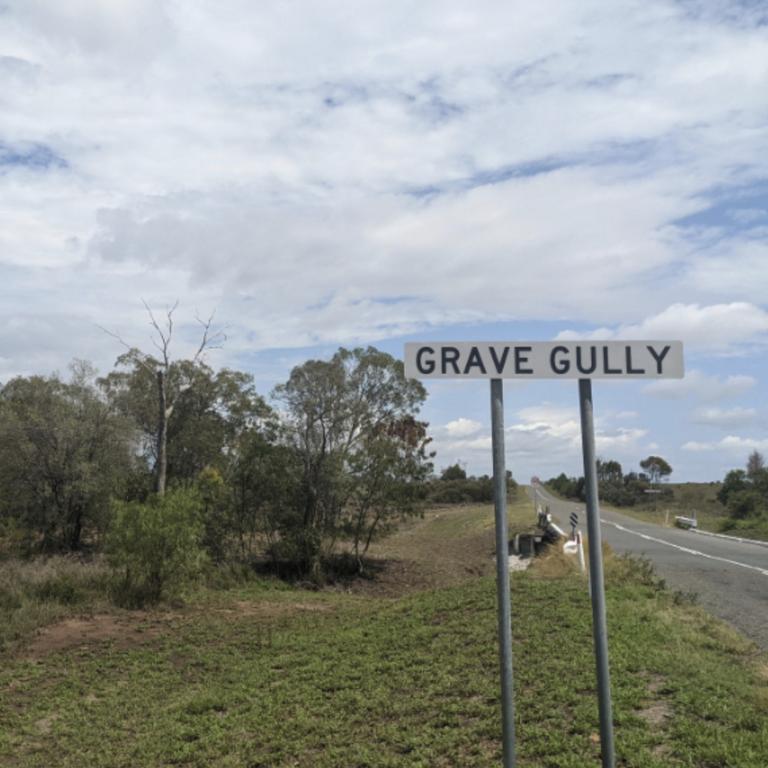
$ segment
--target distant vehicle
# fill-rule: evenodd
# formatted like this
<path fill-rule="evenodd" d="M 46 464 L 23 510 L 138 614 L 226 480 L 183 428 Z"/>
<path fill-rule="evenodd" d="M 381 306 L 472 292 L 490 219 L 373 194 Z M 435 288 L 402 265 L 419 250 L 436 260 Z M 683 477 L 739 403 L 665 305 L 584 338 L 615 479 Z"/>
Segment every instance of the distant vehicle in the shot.
<path fill-rule="evenodd" d="M 538 476 L 532 476 L 531 479 L 531 483 L 532 485 L 536 485 L 540 484 L 540 480 L 539 480 Z"/>

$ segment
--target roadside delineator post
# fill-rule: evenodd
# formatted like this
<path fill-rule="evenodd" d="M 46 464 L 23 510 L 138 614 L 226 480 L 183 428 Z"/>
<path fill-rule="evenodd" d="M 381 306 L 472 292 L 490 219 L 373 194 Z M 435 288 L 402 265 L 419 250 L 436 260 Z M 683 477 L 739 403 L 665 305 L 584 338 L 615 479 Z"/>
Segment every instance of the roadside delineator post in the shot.
<path fill-rule="evenodd" d="M 499 649 L 501 673 L 503 760 L 504 768 L 515 768 L 515 752 L 510 603 L 502 379 L 578 379 L 590 555 L 590 592 L 592 600 L 593 628 L 598 685 L 602 768 L 615 768 L 606 618 L 596 466 L 591 378 L 643 380 L 684 377 L 683 349 L 681 341 L 605 341 L 557 342 L 410 342 L 405 345 L 405 376 L 424 379 L 490 379 L 496 534 L 497 592 L 499 619 Z M 579 533 L 580 564 L 584 560 Z"/>

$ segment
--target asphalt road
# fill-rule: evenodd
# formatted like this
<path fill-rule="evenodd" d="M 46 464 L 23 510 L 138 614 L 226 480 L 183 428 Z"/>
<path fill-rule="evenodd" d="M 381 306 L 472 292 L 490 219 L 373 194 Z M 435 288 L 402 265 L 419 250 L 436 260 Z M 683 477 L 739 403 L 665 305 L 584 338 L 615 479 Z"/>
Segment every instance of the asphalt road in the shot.
<path fill-rule="evenodd" d="M 707 536 L 676 528 L 667 528 L 644 522 L 610 511 L 601 511 L 602 537 L 615 551 L 644 555 L 652 560 L 660 577 L 673 589 L 698 594 L 700 605 L 732 625 L 763 648 L 768 650 L 768 547 Z M 539 488 L 539 497 L 562 527 L 567 531 L 569 514 L 575 510 L 579 514 L 580 528 L 586 532 L 585 508 L 583 504 L 559 500 Z"/>

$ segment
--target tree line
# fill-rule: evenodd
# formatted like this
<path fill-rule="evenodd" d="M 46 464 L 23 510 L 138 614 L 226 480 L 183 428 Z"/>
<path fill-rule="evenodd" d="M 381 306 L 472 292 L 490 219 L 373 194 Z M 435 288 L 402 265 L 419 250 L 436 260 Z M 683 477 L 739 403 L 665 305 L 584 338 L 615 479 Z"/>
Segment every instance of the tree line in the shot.
<path fill-rule="evenodd" d="M 763 455 L 754 449 L 748 457 L 744 468 L 736 468 L 727 472 L 717 491 L 716 498 L 727 516 L 722 522 L 722 530 L 743 529 L 758 537 L 768 536 L 768 469 Z M 632 506 L 660 497 L 669 501 L 673 495 L 672 490 L 660 483 L 672 473 L 672 468 L 666 460 L 657 456 L 650 456 L 640 462 L 641 472 L 623 472 L 621 464 L 615 460 L 597 459 L 598 486 L 600 497 L 605 502 L 619 506 Z M 585 501 L 584 477 L 570 477 L 562 473 L 546 482 L 560 496 Z"/>
<path fill-rule="evenodd" d="M 669 463 L 662 457 L 652 455 L 638 462 L 642 472 L 629 471 L 625 474 L 621 465 L 618 461 L 607 459 L 597 459 L 596 466 L 599 496 L 603 501 L 619 506 L 633 506 L 647 500 L 650 493 L 663 495 L 672 493 L 659 485 L 661 481 L 666 479 L 672 474 L 673 470 Z M 545 483 L 561 496 L 586 501 L 584 476 L 570 477 L 562 473 L 558 476 L 550 479 Z"/>
<path fill-rule="evenodd" d="M 392 530 L 402 518 L 418 513 L 432 468 L 427 425 L 417 417 L 427 392 L 419 382 L 405 377 L 401 362 L 373 347 L 338 350 L 330 360 L 309 360 L 293 369 L 287 381 L 275 388 L 269 402 L 256 391 L 251 374 L 226 368 L 216 371 L 205 362 L 204 353 L 215 337 L 206 323 L 199 351 L 192 359 L 173 360 L 170 355 L 174 310 L 160 323 L 152 318 L 158 355 L 130 347 L 118 358 L 114 369 L 101 378 L 87 362 L 74 361 L 68 375 L 17 377 L 0 386 L 0 530 L 5 545 L 26 554 L 85 551 L 107 552 L 120 574 L 124 592 L 139 602 L 159 597 L 166 585 L 202 563 L 261 557 L 292 568 L 307 578 L 322 579 L 325 565 L 341 547 L 348 550 L 360 570 L 372 541 Z"/>
<path fill-rule="evenodd" d="M 466 469 L 458 462 L 443 469 L 438 477 L 431 479 L 426 490 L 428 501 L 434 504 L 448 504 L 491 503 L 494 498 L 494 487 L 493 478 L 486 474 L 478 476 L 467 474 Z M 507 470 L 506 475 L 506 482 L 508 499 L 516 494 L 517 484 L 513 478 L 511 471 Z"/>

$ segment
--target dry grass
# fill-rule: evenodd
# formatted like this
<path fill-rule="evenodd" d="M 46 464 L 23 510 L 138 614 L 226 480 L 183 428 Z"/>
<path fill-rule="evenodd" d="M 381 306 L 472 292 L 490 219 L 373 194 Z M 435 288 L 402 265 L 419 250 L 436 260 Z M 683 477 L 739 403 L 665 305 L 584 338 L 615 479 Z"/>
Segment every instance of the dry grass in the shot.
<path fill-rule="evenodd" d="M 0 563 L 0 650 L 16 647 L 39 628 L 82 611 L 106 610 L 108 603 L 109 570 L 102 560 L 84 561 L 77 557 L 55 556 L 27 560 L 8 558 Z"/>
<path fill-rule="evenodd" d="M 579 576 L 579 566 L 577 558 L 563 553 L 561 546 L 551 545 L 546 551 L 535 558 L 530 568 L 529 572 L 533 578 L 549 580 Z"/>

